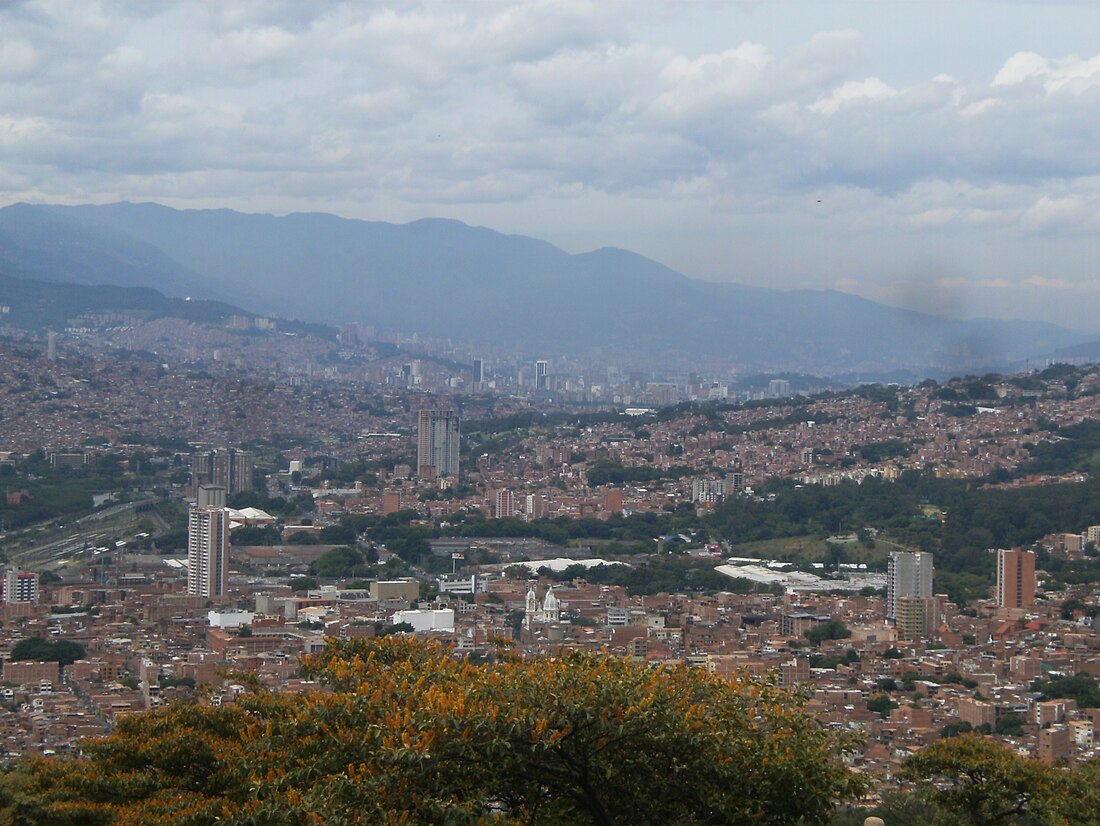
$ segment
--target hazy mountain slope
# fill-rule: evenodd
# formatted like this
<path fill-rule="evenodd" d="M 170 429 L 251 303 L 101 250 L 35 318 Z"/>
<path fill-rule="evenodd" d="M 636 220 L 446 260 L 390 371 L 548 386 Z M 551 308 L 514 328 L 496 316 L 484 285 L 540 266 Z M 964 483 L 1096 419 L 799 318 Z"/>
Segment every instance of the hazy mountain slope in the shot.
<path fill-rule="evenodd" d="M 8 276 L 42 281 L 127 286 L 155 287 L 179 296 L 197 289 L 204 296 L 216 291 L 216 286 L 197 273 L 189 270 L 151 244 L 143 242 L 126 232 L 113 229 L 107 225 L 85 228 L 65 213 L 23 204 L 16 204 L 0 210 L 0 271 Z"/>
<path fill-rule="evenodd" d="M 1083 339 L 1053 325 L 953 321 L 879 305 L 855 296 L 831 291 L 780 291 L 692 280 L 640 255 L 610 248 L 573 256 L 547 243 L 444 220 L 423 220 L 404 225 L 348 220 L 325 214 L 253 215 L 224 210 L 179 211 L 153 204 L 120 204 L 105 206 L 18 206 L 0 210 L 0 231 L 17 243 L 9 246 L 0 236 L 0 263 L 10 259 L 31 270 L 24 257 L 43 246 L 29 244 L 25 235 L 10 235 L 14 224 L 33 238 L 59 237 L 96 276 L 113 267 L 124 273 L 127 283 L 143 283 L 170 292 L 230 300 L 253 311 L 335 323 L 358 319 L 397 329 L 452 336 L 555 354 L 610 349 L 648 359 L 672 353 L 726 358 L 733 363 L 770 369 L 838 370 L 911 368 L 978 369 L 1075 344 Z M 80 269 L 76 255 L 40 258 L 38 268 Z"/>
<path fill-rule="evenodd" d="M 1100 341 L 1092 340 L 1068 347 L 1058 349 L 1049 354 L 1047 354 L 1043 357 L 1053 360 L 1065 359 L 1078 361 L 1082 360 L 1093 361 L 1100 361 Z"/>
<path fill-rule="evenodd" d="M 0 304 L 10 307 L 10 312 L 0 318 L 0 324 L 27 330 L 63 329 L 73 318 L 90 313 L 113 312 L 133 313 L 143 318 L 174 317 L 211 323 L 223 322 L 230 316 L 247 312 L 217 301 L 170 298 L 149 287 L 126 287 L 111 285 L 90 285 L 40 281 L 10 277 L 0 273 Z"/>

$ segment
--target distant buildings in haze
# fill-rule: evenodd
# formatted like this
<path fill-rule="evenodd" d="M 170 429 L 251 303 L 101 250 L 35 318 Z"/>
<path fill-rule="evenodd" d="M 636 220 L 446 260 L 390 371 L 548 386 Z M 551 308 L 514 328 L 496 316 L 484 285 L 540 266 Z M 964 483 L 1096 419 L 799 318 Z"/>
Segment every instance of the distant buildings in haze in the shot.
<path fill-rule="evenodd" d="M 769 381 L 768 390 L 768 395 L 773 398 L 784 398 L 791 396 L 791 385 L 789 380 L 783 379 L 773 379 Z"/>

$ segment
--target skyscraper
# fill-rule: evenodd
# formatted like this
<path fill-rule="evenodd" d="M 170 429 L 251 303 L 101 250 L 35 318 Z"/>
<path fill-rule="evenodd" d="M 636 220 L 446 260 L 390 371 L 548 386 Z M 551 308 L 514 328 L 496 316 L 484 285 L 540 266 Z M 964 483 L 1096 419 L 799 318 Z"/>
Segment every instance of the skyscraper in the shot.
<path fill-rule="evenodd" d="M 535 362 L 534 387 L 536 391 L 549 389 L 549 362 L 545 360 L 539 360 Z"/>
<path fill-rule="evenodd" d="M 886 620 L 892 624 L 896 624 L 899 616 L 899 600 L 903 597 L 923 598 L 932 596 L 933 574 L 933 562 L 931 554 L 923 552 L 905 552 L 893 551 L 889 555 L 887 581 Z"/>
<path fill-rule="evenodd" d="M 497 519 L 507 518 L 515 516 L 515 501 L 513 492 L 507 489 L 497 490 L 496 496 L 495 511 L 495 515 Z"/>
<path fill-rule="evenodd" d="M 197 507 L 189 510 L 188 527 L 187 581 L 189 594 L 206 597 L 223 596 L 227 589 L 229 554 L 229 509 L 216 507 Z"/>
<path fill-rule="evenodd" d="M 1020 609 L 1029 607 L 1034 604 L 1036 584 L 1035 565 L 1035 553 L 1016 548 L 1011 550 L 997 549 L 997 601 L 999 607 L 1009 609 Z"/>
<path fill-rule="evenodd" d="M 418 454 L 417 458 L 418 474 L 421 478 L 439 477 L 452 475 L 457 477 L 459 470 L 460 423 L 457 412 L 452 410 L 421 410 L 418 417 Z"/>
<path fill-rule="evenodd" d="M 473 359 L 472 370 L 472 384 L 479 385 L 483 384 L 485 380 L 484 367 L 484 361 L 480 358 Z"/>
<path fill-rule="evenodd" d="M 220 449 L 192 453 L 192 485 L 196 492 L 201 485 L 215 485 L 224 487 L 229 495 L 252 490 L 253 461 L 250 453 L 233 448 Z"/>

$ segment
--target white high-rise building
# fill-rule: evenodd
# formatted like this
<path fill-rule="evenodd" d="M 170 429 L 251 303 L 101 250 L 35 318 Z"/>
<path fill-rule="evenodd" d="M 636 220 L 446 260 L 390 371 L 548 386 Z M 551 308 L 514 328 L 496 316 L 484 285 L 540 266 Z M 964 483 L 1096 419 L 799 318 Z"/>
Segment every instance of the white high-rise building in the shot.
<path fill-rule="evenodd" d="M 933 560 L 931 554 L 924 552 L 905 552 L 893 551 L 889 555 L 887 581 L 886 620 L 895 625 L 899 616 L 898 605 L 900 598 L 905 597 L 927 598 L 932 596 L 933 578 Z"/>
<path fill-rule="evenodd" d="M 0 604 L 21 603 L 37 603 L 39 599 L 39 574 L 34 572 L 25 572 L 17 567 L 5 571 L 0 578 Z"/>
<path fill-rule="evenodd" d="M 549 362 L 546 360 L 539 360 L 535 362 L 534 390 L 549 390 Z"/>
<path fill-rule="evenodd" d="M 724 480 L 702 479 L 697 479 L 692 481 L 692 501 L 697 502 L 719 502 L 726 496 L 726 485 Z"/>
<path fill-rule="evenodd" d="M 459 475 L 460 426 L 458 413 L 453 410 L 421 410 L 418 417 L 418 475 L 422 478 L 428 478 Z"/>
<path fill-rule="evenodd" d="M 206 597 L 222 596 L 227 592 L 229 557 L 229 509 L 219 507 L 197 507 L 189 510 L 188 527 L 188 549 L 187 574 L 189 594 Z"/>

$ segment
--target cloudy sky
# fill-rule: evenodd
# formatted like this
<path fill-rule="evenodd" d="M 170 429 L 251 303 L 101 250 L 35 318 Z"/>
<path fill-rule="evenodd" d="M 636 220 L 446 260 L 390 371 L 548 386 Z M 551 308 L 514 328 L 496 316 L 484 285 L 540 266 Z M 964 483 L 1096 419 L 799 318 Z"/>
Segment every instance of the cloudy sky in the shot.
<path fill-rule="evenodd" d="M 1100 3 L 980 2 L 976 0 L 843 2 L 501 2 L 377 3 L 312 0 L 102 0 L 0 0 L 0 203 L 153 200 L 180 207 L 224 207 L 278 213 L 312 210 L 396 223 L 436 215 L 544 238 L 574 252 L 614 245 L 644 253 L 694 277 L 790 288 L 837 288 L 894 304 L 963 317 L 1041 318 L 1100 331 Z"/>

